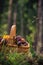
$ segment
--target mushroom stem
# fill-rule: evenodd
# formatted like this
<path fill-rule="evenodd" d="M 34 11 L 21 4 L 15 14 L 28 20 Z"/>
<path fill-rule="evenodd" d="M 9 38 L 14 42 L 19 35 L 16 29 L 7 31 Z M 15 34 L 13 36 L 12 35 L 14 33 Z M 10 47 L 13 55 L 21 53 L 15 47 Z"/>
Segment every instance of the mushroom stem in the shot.
<path fill-rule="evenodd" d="M 12 25 L 10 33 L 10 37 L 12 37 L 12 38 L 16 36 L 16 25 Z"/>

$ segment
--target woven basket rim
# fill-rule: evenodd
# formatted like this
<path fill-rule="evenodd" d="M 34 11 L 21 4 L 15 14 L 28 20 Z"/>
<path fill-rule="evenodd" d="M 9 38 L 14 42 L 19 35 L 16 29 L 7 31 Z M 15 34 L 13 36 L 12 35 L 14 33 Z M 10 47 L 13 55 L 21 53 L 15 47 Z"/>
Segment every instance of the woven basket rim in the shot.
<path fill-rule="evenodd" d="M 18 47 L 16 44 L 7 44 L 7 46 L 15 47 L 22 48 L 26 48 L 24 49 L 29 48 L 30 48 L 30 47 L 29 43 L 27 46 L 23 46 L 23 45 Z"/>

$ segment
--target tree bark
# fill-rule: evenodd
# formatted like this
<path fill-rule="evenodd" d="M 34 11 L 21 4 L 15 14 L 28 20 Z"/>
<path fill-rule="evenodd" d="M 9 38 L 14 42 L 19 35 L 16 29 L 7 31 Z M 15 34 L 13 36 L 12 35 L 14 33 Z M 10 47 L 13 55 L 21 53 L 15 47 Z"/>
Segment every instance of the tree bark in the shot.
<path fill-rule="evenodd" d="M 24 13 L 23 5 L 21 5 L 20 12 L 20 17 L 21 21 L 20 19 L 21 25 L 21 29 L 20 34 L 23 38 L 24 34 L 24 30 L 23 32 L 24 27 L 23 22 L 23 11 Z"/>
<path fill-rule="evenodd" d="M 42 2 L 41 4 L 42 0 L 39 0 L 38 3 L 38 19 L 36 27 L 37 25 L 37 45 L 36 50 L 37 54 L 40 54 L 40 50 L 42 45 L 42 5 L 41 7 Z"/>
<path fill-rule="evenodd" d="M 14 22 L 12 23 L 16 25 L 17 14 L 17 10 L 18 4 L 16 1 L 14 11 L 14 16 L 13 20 Z"/>
<path fill-rule="evenodd" d="M 12 23 L 11 19 L 12 15 L 11 17 L 12 13 L 12 1 L 14 0 L 9 0 L 9 5 L 8 16 L 8 35 L 10 32 L 10 30 Z"/>
<path fill-rule="evenodd" d="M 22 11 L 21 12 L 21 36 L 23 36 L 23 22 Z"/>

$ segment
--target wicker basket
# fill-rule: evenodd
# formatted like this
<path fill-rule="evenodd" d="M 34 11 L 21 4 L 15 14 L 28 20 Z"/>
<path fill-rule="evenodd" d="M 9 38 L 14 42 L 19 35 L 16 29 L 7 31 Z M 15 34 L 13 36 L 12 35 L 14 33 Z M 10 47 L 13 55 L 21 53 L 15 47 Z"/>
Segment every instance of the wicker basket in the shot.
<path fill-rule="evenodd" d="M 7 44 L 7 48 L 9 48 L 9 50 L 7 51 L 12 52 L 17 52 L 18 46 L 13 44 Z"/>
<path fill-rule="evenodd" d="M 29 48 L 30 48 L 29 44 L 26 46 L 22 46 L 18 47 L 18 52 L 28 52 Z"/>
<path fill-rule="evenodd" d="M 10 38 L 6 41 L 8 41 L 6 46 L 9 47 L 10 50 L 8 51 L 12 50 L 11 51 L 21 52 L 19 53 L 24 52 L 28 52 L 28 51 L 30 47 L 29 43 L 27 46 L 22 45 L 18 47 L 18 45 L 14 43 L 13 39 L 11 38 Z M 1 46 L 1 42 L 0 41 L 0 46 Z M 14 48 L 13 49 L 13 50 L 10 49 Z M 1 48 L 1 47 L 0 47 L 0 48 Z"/>
<path fill-rule="evenodd" d="M 23 52 L 28 52 L 28 51 L 30 47 L 28 43 L 28 46 L 19 46 L 18 48 L 18 46 L 14 44 L 13 45 L 11 44 L 6 45 L 9 46 L 9 47 L 15 49 L 13 51 L 17 50 L 15 51 L 20 53 Z"/>

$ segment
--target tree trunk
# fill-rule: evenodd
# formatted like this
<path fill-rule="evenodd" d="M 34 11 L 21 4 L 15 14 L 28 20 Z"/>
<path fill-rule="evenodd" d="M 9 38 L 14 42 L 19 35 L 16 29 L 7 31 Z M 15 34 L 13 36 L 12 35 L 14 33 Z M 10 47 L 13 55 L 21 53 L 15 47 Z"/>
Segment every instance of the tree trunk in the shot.
<path fill-rule="evenodd" d="M 42 42 L 41 53 L 43 53 L 43 0 L 42 1 Z"/>
<path fill-rule="evenodd" d="M 24 34 L 22 33 L 24 33 L 23 31 L 24 27 L 23 22 L 23 11 L 24 13 L 23 8 L 23 4 L 20 9 L 20 17 L 21 21 L 20 19 L 21 25 L 21 29 L 20 34 L 23 38 Z"/>
<path fill-rule="evenodd" d="M 16 1 L 14 12 L 14 17 L 13 21 L 15 22 L 12 23 L 16 25 L 17 14 L 17 10 L 18 4 Z"/>
<path fill-rule="evenodd" d="M 39 0 L 38 3 L 38 19 L 36 27 L 37 25 L 37 49 L 36 50 L 37 54 L 40 54 L 40 50 L 42 45 L 42 9 L 40 8 L 42 8 L 41 4 L 42 0 Z"/>
<path fill-rule="evenodd" d="M 12 15 L 11 17 L 12 13 L 12 0 L 9 0 L 9 6 L 8 17 L 8 35 L 10 32 L 10 30 L 12 23 L 11 19 Z"/>
<path fill-rule="evenodd" d="M 22 14 L 22 10 L 21 12 L 21 36 L 23 36 L 23 21 Z"/>

